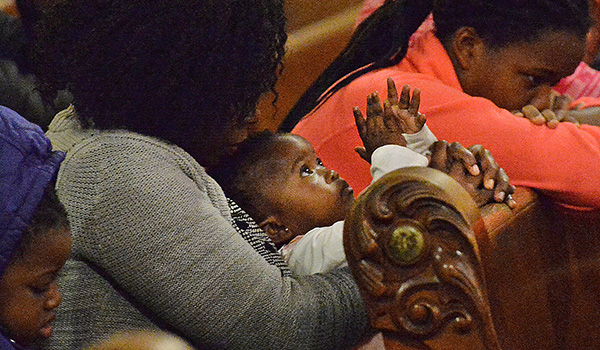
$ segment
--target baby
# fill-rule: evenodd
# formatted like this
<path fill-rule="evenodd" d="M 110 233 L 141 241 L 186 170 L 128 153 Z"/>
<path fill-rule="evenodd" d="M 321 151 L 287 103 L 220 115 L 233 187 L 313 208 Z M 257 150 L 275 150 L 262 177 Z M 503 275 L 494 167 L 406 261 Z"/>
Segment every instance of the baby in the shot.
<path fill-rule="evenodd" d="M 267 131 L 252 137 L 243 142 L 234 156 L 215 168 L 211 169 L 211 174 L 223 188 L 224 192 L 247 212 L 275 243 L 292 271 L 297 275 L 305 275 L 332 270 L 345 264 L 345 256 L 342 243 L 343 221 L 354 200 L 353 190 L 337 173 L 324 166 L 308 141 L 299 136 L 291 134 L 275 134 Z M 425 166 L 429 164 L 428 149 L 437 140 L 425 125 L 425 116 L 417 112 L 421 97 L 417 89 L 410 99 L 410 87 L 405 86 L 399 100 L 391 96 L 384 103 L 382 109 L 380 100 L 376 92 L 367 98 L 367 120 L 363 120 L 359 109 L 354 111 L 365 147 L 356 149 L 358 153 L 372 164 L 373 181 L 377 180 L 386 173 L 399 168 L 411 166 Z"/>
<path fill-rule="evenodd" d="M 247 139 L 241 144 L 235 155 L 214 168 L 210 169 L 210 173 L 222 187 L 226 195 L 233 200 L 250 215 L 274 242 L 293 273 L 301 276 L 326 271 L 343 266 L 346 262 L 343 246 L 343 221 L 354 200 L 353 189 L 335 172 L 325 167 L 308 141 L 297 135 L 283 133 L 275 134 L 267 131 Z M 416 88 L 411 99 L 409 86 L 405 85 L 399 98 L 392 80 L 388 79 L 388 99 L 382 103 L 376 92 L 367 97 L 367 120 L 363 119 L 360 109 L 355 108 L 354 113 L 359 133 L 365 146 L 356 149 L 360 156 L 371 163 L 371 171 L 374 182 L 390 171 L 411 166 L 430 166 L 430 148 L 437 140 L 425 124 L 425 116 L 419 113 L 420 93 Z M 508 195 L 495 197 L 499 202 L 506 201 L 510 205 L 512 189 L 491 157 L 484 160 L 490 170 L 481 174 L 474 158 L 461 158 L 461 150 L 473 157 L 471 153 L 457 144 L 447 150 L 455 149 L 461 162 L 459 167 L 455 162 L 452 167 L 466 173 L 466 183 L 473 188 L 499 174 L 494 192 L 494 180 L 485 184 L 487 195 L 503 193 Z"/>
<path fill-rule="evenodd" d="M 22 349 L 29 346 L 37 340 L 48 338 L 52 333 L 51 323 L 55 316 L 55 310 L 61 302 L 61 297 L 56 283 L 57 275 L 71 252 L 71 239 L 69 225 L 64 207 L 59 202 L 54 189 L 54 183 L 60 163 L 64 159 L 64 154 L 52 151 L 50 142 L 38 126 L 28 122 L 14 112 L 4 107 L 0 107 L 0 195 L 1 199 L 0 204 L 0 349 Z"/>

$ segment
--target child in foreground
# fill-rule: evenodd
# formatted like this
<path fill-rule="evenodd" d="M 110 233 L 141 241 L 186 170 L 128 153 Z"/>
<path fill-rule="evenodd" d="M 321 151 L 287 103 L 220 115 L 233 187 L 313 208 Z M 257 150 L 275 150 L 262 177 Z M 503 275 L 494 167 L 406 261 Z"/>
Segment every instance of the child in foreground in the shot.
<path fill-rule="evenodd" d="M 14 112 L 4 107 L 0 107 L 0 199 L 0 274 L 0 350 L 24 349 L 37 340 L 48 338 L 52 333 L 51 323 L 55 317 L 55 310 L 61 302 L 61 297 L 56 283 L 57 275 L 71 252 L 71 239 L 69 225 L 64 207 L 59 202 L 54 189 L 54 184 L 59 166 L 64 157 L 63 153 L 53 152 L 50 142 L 39 127 L 27 121 Z"/>
<path fill-rule="evenodd" d="M 343 221 L 354 200 L 353 189 L 334 171 L 327 169 L 316 155 L 310 143 L 300 136 L 286 133 L 272 133 L 267 131 L 250 138 L 243 142 L 234 156 L 210 171 L 213 176 L 222 187 L 225 193 L 246 211 L 272 239 L 292 271 L 298 276 L 328 271 L 346 264 L 343 246 Z M 374 182 L 390 171 L 406 167 L 429 165 L 430 146 L 437 140 L 425 125 L 425 116 L 419 113 L 420 94 L 417 88 L 410 99 L 410 86 L 405 86 L 399 99 L 392 81 L 388 81 L 388 99 L 382 104 L 376 92 L 367 97 L 367 120 L 363 119 L 359 108 L 354 109 L 357 126 L 365 147 L 356 149 L 360 156 L 371 163 L 371 171 Z M 479 169 L 471 163 L 469 170 L 472 175 L 478 175 Z"/>

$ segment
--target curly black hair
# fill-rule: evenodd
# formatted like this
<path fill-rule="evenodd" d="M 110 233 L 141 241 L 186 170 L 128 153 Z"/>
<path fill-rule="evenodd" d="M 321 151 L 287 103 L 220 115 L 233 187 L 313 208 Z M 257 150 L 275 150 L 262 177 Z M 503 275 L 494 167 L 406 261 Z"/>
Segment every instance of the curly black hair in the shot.
<path fill-rule="evenodd" d="M 228 127 L 254 115 L 257 103 L 262 94 L 273 90 L 281 65 L 286 37 L 283 0 L 216 0 L 212 1 L 184 0 L 58 0 L 44 15 L 36 30 L 36 70 L 44 85 L 45 92 L 50 94 L 66 87 L 72 92 L 76 109 L 84 126 L 106 129 L 122 128 L 135 132 L 160 138 L 177 144 L 197 159 L 201 159 L 204 153 L 213 151 L 214 141 L 222 138 Z"/>
<path fill-rule="evenodd" d="M 392 66 L 400 62 L 406 54 L 410 37 L 428 15 L 433 11 L 436 35 L 444 43 L 461 27 L 473 27 L 477 32 L 490 46 L 498 48 L 512 43 L 535 40 L 539 35 L 547 31 L 563 31 L 576 34 L 584 37 L 592 24 L 589 12 L 589 0 L 387 0 L 384 4 L 358 26 L 347 46 L 306 91 L 280 125 L 279 131 L 290 131 L 303 117 L 325 101 L 336 92 L 360 76 L 374 70 Z"/>

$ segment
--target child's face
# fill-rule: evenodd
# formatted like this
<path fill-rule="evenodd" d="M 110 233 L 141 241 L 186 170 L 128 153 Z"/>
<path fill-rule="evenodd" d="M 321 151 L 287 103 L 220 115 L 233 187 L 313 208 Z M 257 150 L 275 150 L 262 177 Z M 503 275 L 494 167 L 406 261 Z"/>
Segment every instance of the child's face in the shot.
<path fill-rule="evenodd" d="M 281 137 L 275 150 L 275 157 L 279 159 L 273 169 L 271 169 L 272 175 L 267 178 L 276 179 L 265 185 L 265 198 L 277 216 L 281 224 L 288 228 L 292 237 L 296 235 L 303 234 L 316 227 L 328 226 L 338 221 L 343 220 L 354 200 L 352 188 L 335 172 L 326 168 L 317 157 L 310 143 L 302 137 L 295 135 L 287 134 Z"/>
<path fill-rule="evenodd" d="M 68 228 L 57 230 L 51 230 L 31 243 L 25 250 L 21 256 L 15 256 L 0 278 L 0 324 L 8 332 L 8 336 L 23 346 L 27 346 L 36 340 L 42 338 L 48 338 L 52 332 L 50 324 L 55 317 L 55 309 L 61 303 L 61 298 L 56 281 L 59 271 L 65 263 L 71 251 L 71 238 Z"/>

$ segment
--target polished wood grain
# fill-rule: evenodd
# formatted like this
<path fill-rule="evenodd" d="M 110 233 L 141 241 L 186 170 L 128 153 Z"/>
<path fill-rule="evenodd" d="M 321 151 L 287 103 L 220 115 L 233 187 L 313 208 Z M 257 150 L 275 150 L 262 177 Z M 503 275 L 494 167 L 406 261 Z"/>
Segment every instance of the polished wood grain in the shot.
<path fill-rule="evenodd" d="M 457 182 L 441 172 L 427 168 L 409 168 L 388 174 L 360 196 L 345 224 L 344 241 L 348 263 L 359 285 L 371 319 L 372 326 L 383 333 L 386 349 L 500 349 L 492 321 L 474 229 L 483 229 L 478 209 L 469 195 Z"/>
<path fill-rule="evenodd" d="M 514 195 L 517 205 L 513 210 L 502 204 L 487 204 L 479 208 L 457 183 L 443 174 L 430 169 L 399 170 L 383 178 L 361 195 L 346 221 L 344 241 L 349 265 L 359 285 L 374 327 L 382 332 L 387 349 L 503 349 L 518 350 L 541 349 L 600 349 L 600 212 L 575 210 L 558 205 L 541 194 L 526 188 L 517 188 Z"/>

